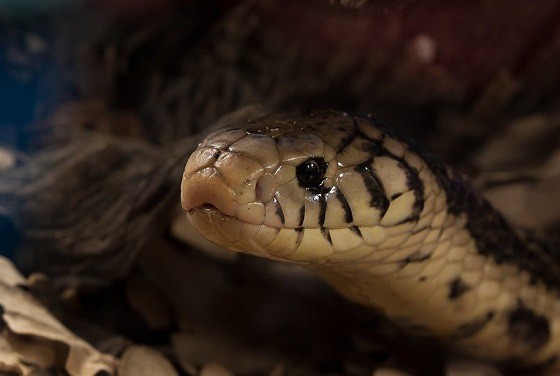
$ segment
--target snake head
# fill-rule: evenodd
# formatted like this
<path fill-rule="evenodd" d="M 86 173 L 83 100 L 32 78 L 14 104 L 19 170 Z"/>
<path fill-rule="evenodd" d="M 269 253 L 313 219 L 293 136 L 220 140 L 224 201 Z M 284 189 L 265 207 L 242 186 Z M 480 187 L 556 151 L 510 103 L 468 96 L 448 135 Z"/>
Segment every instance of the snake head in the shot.
<path fill-rule="evenodd" d="M 321 263 L 342 262 L 375 256 L 374 250 L 390 240 L 400 226 L 416 227 L 424 204 L 424 189 L 418 174 L 425 164 L 405 144 L 370 118 L 360 118 L 334 111 L 316 111 L 308 113 L 299 112 L 269 115 L 249 121 L 236 123 L 216 131 L 206 138 L 188 160 L 183 176 L 181 194 L 182 205 L 194 227 L 204 236 L 213 242 L 228 249 L 270 258 L 303 263 Z"/>

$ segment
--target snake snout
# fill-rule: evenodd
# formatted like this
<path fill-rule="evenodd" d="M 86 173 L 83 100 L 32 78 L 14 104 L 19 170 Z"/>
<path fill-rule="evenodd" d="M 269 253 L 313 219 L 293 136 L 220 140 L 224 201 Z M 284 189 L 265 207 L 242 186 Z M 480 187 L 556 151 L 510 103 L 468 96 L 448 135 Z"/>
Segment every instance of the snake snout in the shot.
<path fill-rule="evenodd" d="M 215 168 L 211 167 L 207 167 L 190 175 L 184 175 L 181 187 L 181 200 L 182 206 L 185 211 L 190 211 L 196 208 L 210 207 L 215 209 L 226 215 L 234 215 L 236 210 L 235 199 L 235 193 L 221 178 Z"/>
<path fill-rule="evenodd" d="M 266 194 L 262 192 L 273 188 L 268 184 L 264 184 L 261 178 L 264 172 L 263 166 L 250 157 L 230 150 L 221 150 L 202 146 L 189 159 L 185 168 L 181 189 L 183 209 L 190 212 L 196 209 L 210 209 L 231 217 L 235 217 L 244 222 L 255 224 L 262 224 L 265 216 L 265 207 L 261 199 Z"/>

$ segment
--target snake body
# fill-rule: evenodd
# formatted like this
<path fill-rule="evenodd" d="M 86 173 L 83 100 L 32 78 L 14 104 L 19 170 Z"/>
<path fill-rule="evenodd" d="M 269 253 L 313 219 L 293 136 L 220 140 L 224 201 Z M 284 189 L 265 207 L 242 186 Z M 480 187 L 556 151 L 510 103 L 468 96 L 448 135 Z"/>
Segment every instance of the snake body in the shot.
<path fill-rule="evenodd" d="M 213 133 L 202 142 L 186 163 L 182 184 L 182 204 L 193 226 L 206 238 L 227 249 L 272 259 L 298 263 L 313 271 L 350 300 L 379 310 L 405 329 L 439 337 L 466 353 L 491 360 L 537 367 L 554 367 L 560 352 L 560 258 L 557 251 L 511 226 L 453 170 L 399 135 L 387 125 L 371 117 L 357 117 L 334 111 L 315 111 L 274 114 L 232 124 Z"/>

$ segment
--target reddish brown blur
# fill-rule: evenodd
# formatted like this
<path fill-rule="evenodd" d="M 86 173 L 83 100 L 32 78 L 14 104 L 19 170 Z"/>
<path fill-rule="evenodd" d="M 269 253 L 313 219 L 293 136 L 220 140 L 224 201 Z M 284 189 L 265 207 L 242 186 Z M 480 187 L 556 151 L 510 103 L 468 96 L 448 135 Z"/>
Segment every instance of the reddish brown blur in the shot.
<path fill-rule="evenodd" d="M 381 56 L 381 63 L 390 63 L 395 57 L 404 55 L 414 40 L 431 41 L 435 49 L 433 61 L 426 61 L 433 69 L 454 79 L 462 89 L 477 89 L 487 84 L 499 70 L 506 69 L 518 79 L 530 75 L 532 80 L 539 80 L 539 76 L 560 81 L 557 68 L 553 62 L 560 62 L 560 4 L 557 0 L 518 1 L 414 1 L 403 7 L 385 11 L 376 7 L 365 7 L 357 11 L 328 5 L 328 1 L 310 2 L 295 0 L 278 1 L 277 8 L 269 13 L 268 23 L 277 29 L 277 35 L 288 43 L 299 43 L 305 45 L 304 49 L 323 58 L 342 53 Z"/>

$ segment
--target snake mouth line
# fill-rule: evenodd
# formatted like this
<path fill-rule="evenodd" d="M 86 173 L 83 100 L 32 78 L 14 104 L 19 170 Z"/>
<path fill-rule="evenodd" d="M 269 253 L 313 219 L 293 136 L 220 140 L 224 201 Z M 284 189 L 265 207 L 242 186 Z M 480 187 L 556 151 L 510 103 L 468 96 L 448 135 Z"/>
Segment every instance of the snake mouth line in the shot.
<path fill-rule="evenodd" d="M 198 212 L 205 213 L 203 212 L 210 213 L 217 215 L 222 218 L 227 218 L 239 220 L 237 217 L 228 215 L 224 213 L 214 205 L 209 203 L 205 203 L 192 208 L 187 211 L 189 215 L 193 215 Z"/>
<path fill-rule="evenodd" d="M 199 231 L 203 230 L 203 236 L 205 236 L 210 240 L 222 247 L 238 252 L 280 261 L 290 261 L 279 257 L 277 257 L 268 253 L 265 246 L 259 245 L 252 239 L 241 237 L 242 227 L 254 234 L 265 225 L 258 225 L 246 222 L 235 216 L 226 214 L 220 210 L 213 204 L 205 203 L 188 210 L 188 214 L 194 222 L 199 222 L 198 225 L 193 224 Z M 210 225 L 208 226 L 200 226 L 200 219 Z M 242 245 L 243 242 L 249 243 Z"/>
<path fill-rule="evenodd" d="M 188 215 L 194 216 L 197 214 L 201 214 L 211 222 L 213 226 L 217 226 L 217 221 L 234 221 L 241 224 L 252 226 L 262 226 L 245 221 L 234 215 L 230 215 L 225 213 L 216 206 L 210 203 L 205 203 L 192 208 L 187 211 Z"/>
<path fill-rule="evenodd" d="M 200 205 L 189 210 L 189 212 L 191 212 L 195 210 L 212 210 L 220 213 L 224 215 L 226 215 L 220 211 L 216 206 L 210 203 L 205 203 L 201 205 Z"/>
<path fill-rule="evenodd" d="M 255 224 L 244 221 L 236 216 L 225 214 L 214 205 L 208 203 L 204 203 L 188 210 L 187 213 L 198 225 L 193 224 L 199 231 L 203 230 L 203 235 L 220 246 L 230 249 L 236 252 L 244 253 L 269 259 L 303 265 L 310 262 L 302 260 L 291 260 L 285 256 L 272 254 L 268 250 L 266 245 L 255 241 L 251 236 L 245 238 L 240 234 L 248 232 L 254 235 L 261 229 L 265 228 L 272 229 L 278 233 L 282 228 L 272 227 L 262 224 Z M 200 226 L 200 221 L 206 222 L 209 226 Z M 273 239 L 269 240 L 268 244 L 272 243 Z"/>

